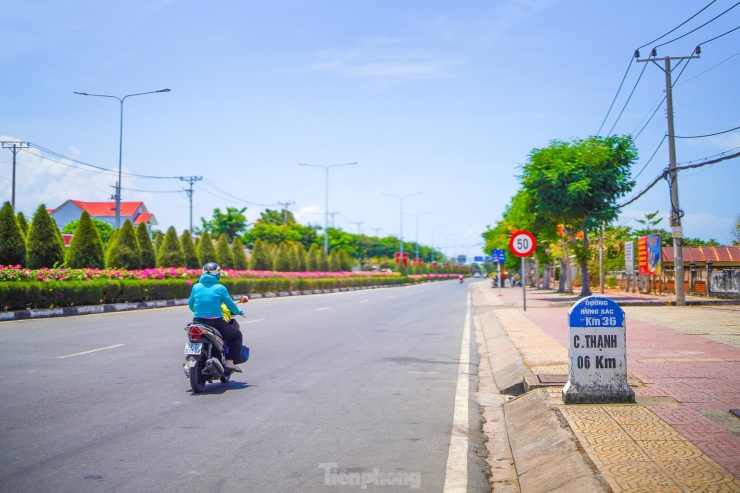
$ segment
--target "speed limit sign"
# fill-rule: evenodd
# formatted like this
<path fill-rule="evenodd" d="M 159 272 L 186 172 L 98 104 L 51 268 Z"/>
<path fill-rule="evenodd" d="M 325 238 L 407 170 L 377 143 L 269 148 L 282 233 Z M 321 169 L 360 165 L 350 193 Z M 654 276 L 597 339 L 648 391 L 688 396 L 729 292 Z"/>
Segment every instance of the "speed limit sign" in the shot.
<path fill-rule="evenodd" d="M 511 236 L 509 244 L 510 249 L 516 256 L 523 257 L 530 256 L 536 250 L 536 241 L 534 235 L 527 231 L 517 231 Z"/>

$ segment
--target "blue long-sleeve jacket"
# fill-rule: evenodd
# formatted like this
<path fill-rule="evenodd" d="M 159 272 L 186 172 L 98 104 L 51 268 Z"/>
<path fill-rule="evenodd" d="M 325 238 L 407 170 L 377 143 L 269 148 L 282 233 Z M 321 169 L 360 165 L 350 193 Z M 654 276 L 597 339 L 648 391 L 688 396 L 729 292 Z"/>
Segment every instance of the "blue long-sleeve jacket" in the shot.
<path fill-rule="evenodd" d="M 228 309 L 234 314 L 239 314 L 243 312 L 236 305 L 232 299 L 226 287 L 218 283 L 218 277 L 208 274 L 203 274 L 197 283 L 193 285 L 188 303 L 189 307 L 194 313 L 194 318 L 223 318 L 221 304 L 225 303 Z"/>

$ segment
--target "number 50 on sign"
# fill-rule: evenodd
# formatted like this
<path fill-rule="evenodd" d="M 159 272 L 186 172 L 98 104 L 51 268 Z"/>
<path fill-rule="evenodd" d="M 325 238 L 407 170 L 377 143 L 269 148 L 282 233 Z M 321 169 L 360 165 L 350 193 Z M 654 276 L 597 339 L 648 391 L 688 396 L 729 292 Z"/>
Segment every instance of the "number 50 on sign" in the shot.
<path fill-rule="evenodd" d="M 511 237 L 509 243 L 510 250 L 517 256 L 522 257 L 530 256 L 536 250 L 536 241 L 534 236 L 529 231 L 516 231 Z"/>

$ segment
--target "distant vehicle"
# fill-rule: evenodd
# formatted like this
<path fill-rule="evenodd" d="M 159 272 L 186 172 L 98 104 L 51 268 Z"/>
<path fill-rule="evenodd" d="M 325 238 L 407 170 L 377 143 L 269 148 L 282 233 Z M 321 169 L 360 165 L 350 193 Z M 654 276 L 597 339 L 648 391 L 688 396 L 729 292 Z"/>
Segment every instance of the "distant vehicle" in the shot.
<path fill-rule="evenodd" d="M 473 276 L 475 278 L 481 278 L 482 276 L 480 272 L 475 272 Z"/>

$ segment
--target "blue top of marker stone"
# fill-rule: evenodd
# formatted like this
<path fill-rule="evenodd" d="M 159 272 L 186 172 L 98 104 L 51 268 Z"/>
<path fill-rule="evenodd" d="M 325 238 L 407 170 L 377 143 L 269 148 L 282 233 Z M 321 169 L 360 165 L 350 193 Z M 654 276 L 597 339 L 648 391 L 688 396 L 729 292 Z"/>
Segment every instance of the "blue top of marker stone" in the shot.
<path fill-rule="evenodd" d="M 571 307 L 568 313 L 569 327 L 603 327 L 607 328 L 612 327 L 623 327 L 625 319 L 623 309 L 614 301 L 608 298 L 599 296 L 590 296 L 580 300 Z"/>

